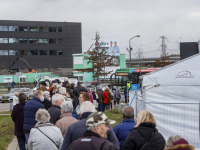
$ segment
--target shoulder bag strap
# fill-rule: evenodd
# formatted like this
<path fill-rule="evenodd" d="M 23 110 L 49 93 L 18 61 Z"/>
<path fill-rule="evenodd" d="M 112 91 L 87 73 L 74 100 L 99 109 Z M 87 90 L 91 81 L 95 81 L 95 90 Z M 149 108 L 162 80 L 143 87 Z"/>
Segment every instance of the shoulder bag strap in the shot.
<path fill-rule="evenodd" d="M 58 149 L 59 149 L 59 148 L 54 141 L 43 132 L 38 128 L 37 129 L 42 133 L 55 144 Z"/>
<path fill-rule="evenodd" d="M 146 143 L 145 141 L 145 144 L 139 149 L 142 150 L 150 140 L 153 135 L 154 135 L 154 131 L 153 131 L 149 139 L 149 141 L 148 139 Z"/>

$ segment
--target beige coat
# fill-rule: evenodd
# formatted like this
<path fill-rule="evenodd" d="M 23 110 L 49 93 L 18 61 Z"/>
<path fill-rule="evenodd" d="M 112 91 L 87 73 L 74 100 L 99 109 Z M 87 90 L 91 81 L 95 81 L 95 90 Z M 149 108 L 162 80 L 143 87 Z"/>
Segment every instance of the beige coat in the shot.
<path fill-rule="evenodd" d="M 72 118 L 72 113 L 65 113 L 61 115 L 61 119 L 56 122 L 55 126 L 59 128 L 61 130 L 63 137 L 64 137 L 67 130 L 70 125 L 78 121 L 78 120 L 73 117 Z"/>

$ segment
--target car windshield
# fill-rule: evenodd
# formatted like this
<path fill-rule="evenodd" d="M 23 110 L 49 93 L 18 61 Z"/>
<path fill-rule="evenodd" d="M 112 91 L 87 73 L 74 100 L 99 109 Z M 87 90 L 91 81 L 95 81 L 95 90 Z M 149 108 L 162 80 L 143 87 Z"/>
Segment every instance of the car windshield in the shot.
<path fill-rule="evenodd" d="M 18 92 L 19 94 L 20 90 L 21 89 L 11 89 L 9 93 L 13 93 Z"/>

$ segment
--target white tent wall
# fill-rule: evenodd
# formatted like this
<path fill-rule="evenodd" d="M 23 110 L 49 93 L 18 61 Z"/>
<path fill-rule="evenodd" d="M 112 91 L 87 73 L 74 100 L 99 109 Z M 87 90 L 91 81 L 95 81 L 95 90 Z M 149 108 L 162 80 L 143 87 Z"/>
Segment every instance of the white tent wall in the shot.
<path fill-rule="evenodd" d="M 200 95 L 200 64 L 199 66 L 200 58 L 200 53 L 193 56 L 163 68 L 157 71 L 151 73 L 147 75 L 142 76 L 142 89 L 143 109 L 146 109 L 152 112 L 156 119 L 158 131 L 163 134 L 164 138 L 167 140 L 169 136 L 177 134 L 188 140 L 191 145 L 195 146 L 196 149 L 200 149 L 199 127 L 200 107 L 199 109 Z"/>

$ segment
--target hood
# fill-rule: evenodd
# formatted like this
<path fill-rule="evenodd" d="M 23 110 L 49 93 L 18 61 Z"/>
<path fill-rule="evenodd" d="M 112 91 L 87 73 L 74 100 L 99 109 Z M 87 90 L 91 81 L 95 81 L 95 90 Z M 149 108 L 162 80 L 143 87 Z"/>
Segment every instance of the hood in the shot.
<path fill-rule="evenodd" d="M 53 124 L 46 122 L 48 123 L 38 123 L 34 126 L 36 127 L 34 128 L 41 127 L 54 126 Z"/>
<path fill-rule="evenodd" d="M 13 96 L 15 94 L 13 93 L 10 93 L 6 94 L 1 95 L 3 96 Z"/>
<path fill-rule="evenodd" d="M 166 149 L 164 150 L 192 150 L 196 149 L 192 146 L 188 144 L 180 144 L 173 146 Z"/>

